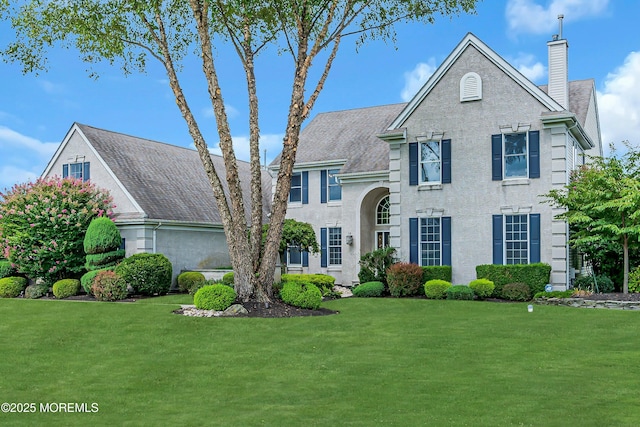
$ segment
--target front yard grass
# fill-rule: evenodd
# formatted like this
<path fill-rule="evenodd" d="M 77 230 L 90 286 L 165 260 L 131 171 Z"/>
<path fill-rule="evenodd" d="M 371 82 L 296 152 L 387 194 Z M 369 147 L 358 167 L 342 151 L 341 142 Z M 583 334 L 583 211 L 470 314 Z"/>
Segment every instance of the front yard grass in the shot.
<path fill-rule="evenodd" d="M 98 403 L 98 413 L 0 413 L 1 425 L 71 425 L 370 426 L 374 425 L 429 426 L 569 426 L 636 425 L 640 417 L 640 313 L 614 310 L 592 310 L 538 305 L 528 314 L 526 304 L 406 299 L 347 299 L 325 302 L 323 306 L 340 311 L 340 315 L 276 319 L 240 318 L 192 318 L 171 314 L 180 304 L 189 303 L 190 297 L 183 295 L 141 300 L 135 303 L 103 303 L 10 299 L 0 300 L 0 402 L 45 403 L 57 402 Z"/>

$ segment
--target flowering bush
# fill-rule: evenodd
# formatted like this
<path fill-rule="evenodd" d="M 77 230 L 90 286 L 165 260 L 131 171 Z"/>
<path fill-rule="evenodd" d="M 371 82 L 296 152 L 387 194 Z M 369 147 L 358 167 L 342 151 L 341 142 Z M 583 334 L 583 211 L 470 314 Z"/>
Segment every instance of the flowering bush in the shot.
<path fill-rule="evenodd" d="M 112 199 L 106 190 L 98 189 L 95 185 L 72 178 L 63 179 L 57 177 L 16 185 L 6 193 L 0 193 L 0 245 L 6 258 L 22 273 L 34 279 L 39 278 L 50 285 L 59 279 L 76 276 L 83 271 L 85 258 L 83 248 L 84 235 L 92 219 L 102 216 L 112 216 Z"/>

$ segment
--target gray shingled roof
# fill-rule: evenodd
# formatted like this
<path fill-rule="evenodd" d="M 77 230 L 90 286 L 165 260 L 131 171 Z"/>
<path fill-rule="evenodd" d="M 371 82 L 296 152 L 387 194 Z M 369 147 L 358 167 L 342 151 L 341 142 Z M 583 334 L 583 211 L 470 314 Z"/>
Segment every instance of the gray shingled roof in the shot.
<path fill-rule="evenodd" d="M 584 126 L 589 106 L 590 99 L 594 88 L 594 79 L 584 79 L 586 80 L 569 81 L 569 111 L 575 114 L 579 123 Z M 547 94 L 548 92 L 548 85 L 542 85 L 538 87 Z"/>
<path fill-rule="evenodd" d="M 167 220 L 186 222 L 220 224 L 221 220 L 210 185 L 199 158 L 195 150 L 100 129 L 81 124 L 77 124 L 90 143 L 150 219 Z M 245 209 L 250 210 L 250 171 L 248 162 L 238 162 L 245 201 Z M 265 215 L 270 211 L 271 190 L 271 176 L 265 171 L 262 178 L 263 184 L 263 211 Z M 226 188 L 224 163 L 221 157 L 212 155 L 214 166 Z"/>
<path fill-rule="evenodd" d="M 340 173 L 351 173 L 375 171 L 386 171 L 389 167 L 389 146 L 376 136 L 384 131 L 403 109 L 406 103 L 396 104 L 340 111 L 321 113 L 314 117 L 308 125 L 301 131 L 296 160 L 297 164 L 303 163 L 334 160 L 347 159 Z M 279 155 L 270 165 L 277 166 L 280 160 Z"/>

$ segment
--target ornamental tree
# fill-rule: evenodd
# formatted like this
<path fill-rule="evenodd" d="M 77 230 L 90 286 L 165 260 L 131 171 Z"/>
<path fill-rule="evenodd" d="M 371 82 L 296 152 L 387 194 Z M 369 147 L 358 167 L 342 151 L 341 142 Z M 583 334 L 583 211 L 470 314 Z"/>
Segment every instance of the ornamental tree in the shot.
<path fill-rule="evenodd" d="M 620 156 L 611 145 L 611 156 L 606 158 L 597 157 L 589 164 L 583 166 L 573 172 L 568 186 L 563 190 L 552 190 L 546 196 L 549 203 L 566 210 L 556 218 L 565 219 L 571 227 L 570 243 L 579 247 L 610 242 L 622 248 L 623 260 L 623 292 L 628 294 L 629 262 L 629 249 L 638 246 L 640 237 L 640 150 L 625 141 L 625 152 Z"/>
<path fill-rule="evenodd" d="M 92 219 L 102 216 L 112 216 L 112 197 L 105 191 L 88 182 L 71 178 L 54 177 L 16 185 L 5 193 L 0 193 L 0 245 L 3 249 L 3 255 L 22 273 L 33 279 L 41 279 L 49 285 L 58 280 L 75 276 L 83 271 L 85 260 L 83 245 L 85 233 Z"/>
<path fill-rule="evenodd" d="M 308 117 L 323 88 L 343 40 L 352 35 L 360 44 L 368 38 L 394 39 L 396 23 L 414 21 L 433 24 L 436 15 L 449 15 L 474 11 L 476 0 L 399 0 L 393 1 L 331 0 L 327 1 L 177 0 L 81 0 L 70 2 L 47 2 L 32 0 L 17 3 L 0 0 L 0 16 L 11 20 L 17 38 L 1 51 L 7 59 L 22 63 L 24 72 L 40 71 L 46 68 L 46 50 L 55 45 L 76 48 L 84 60 L 90 63 L 101 60 L 121 64 L 126 74 L 135 69 L 143 71 L 148 60 L 156 60 L 163 66 L 178 107 L 185 121 L 211 185 L 224 228 L 235 275 L 234 288 L 242 300 L 255 299 L 268 302 L 272 294 L 273 275 L 286 213 L 289 188 L 302 124 Z M 258 55 L 272 47 L 282 54 L 278 58 L 293 65 L 290 99 L 287 118 L 283 124 L 284 138 L 266 242 L 261 246 L 263 215 L 259 135 L 259 106 L 255 68 Z M 232 59 L 214 54 L 221 43 L 231 44 L 243 69 L 247 91 L 251 178 L 250 215 L 247 219 L 227 113 L 216 66 L 217 62 Z M 178 72 L 183 65 L 182 60 L 194 53 L 198 56 L 213 110 L 226 172 L 222 179 L 214 169 L 207 144 L 181 85 Z M 225 194 L 221 179 L 227 180 L 229 192 Z M 312 74 L 312 64 L 319 70 Z"/>

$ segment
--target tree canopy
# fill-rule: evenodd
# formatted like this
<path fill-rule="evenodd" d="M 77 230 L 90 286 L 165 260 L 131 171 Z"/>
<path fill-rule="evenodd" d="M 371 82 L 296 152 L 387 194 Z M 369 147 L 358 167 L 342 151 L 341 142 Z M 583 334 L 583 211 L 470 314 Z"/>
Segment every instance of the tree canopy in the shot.
<path fill-rule="evenodd" d="M 21 63 L 25 72 L 38 72 L 46 69 L 46 54 L 51 47 L 74 47 L 86 62 L 106 61 L 121 66 L 125 73 L 145 69 L 149 60 L 157 60 L 164 68 L 178 107 L 185 121 L 211 185 L 223 223 L 235 276 L 235 287 L 240 298 L 268 301 L 272 292 L 271 286 L 287 205 L 287 200 L 300 130 L 323 88 L 342 41 L 346 36 L 354 36 L 360 44 L 371 38 L 395 39 L 395 24 L 413 21 L 433 24 L 436 15 L 448 16 L 465 12 L 474 12 L 476 0 L 346 0 L 296 0 L 292 1 L 210 0 L 79 0 L 68 2 L 33 0 L 16 3 L 0 0 L 0 18 L 11 20 L 17 38 L 2 51 L 4 58 Z M 259 136 L 259 104 L 256 87 L 255 64 L 258 53 L 273 46 L 293 62 L 294 67 L 287 120 L 283 124 L 284 138 L 271 212 L 269 229 L 265 245 L 260 244 L 263 216 Z M 229 122 L 216 67 L 215 48 L 222 43 L 231 43 L 244 70 L 247 93 L 251 175 L 251 203 L 249 220 L 247 220 Z M 227 175 L 221 178 L 213 167 L 207 144 L 181 85 L 179 74 L 181 61 L 195 52 L 199 58 L 215 117 L 217 130 Z M 229 191 L 225 194 L 221 179 L 226 179 Z M 309 74 L 313 66 L 320 68 L 320 73 Z"/>

